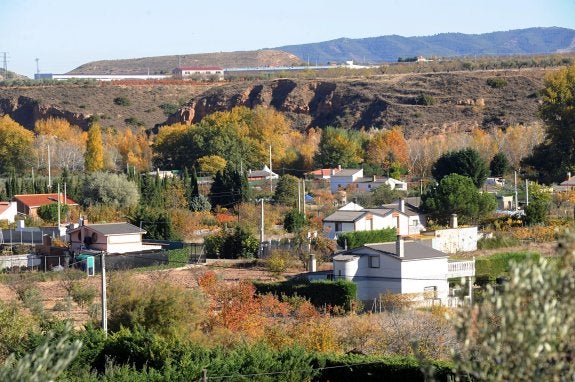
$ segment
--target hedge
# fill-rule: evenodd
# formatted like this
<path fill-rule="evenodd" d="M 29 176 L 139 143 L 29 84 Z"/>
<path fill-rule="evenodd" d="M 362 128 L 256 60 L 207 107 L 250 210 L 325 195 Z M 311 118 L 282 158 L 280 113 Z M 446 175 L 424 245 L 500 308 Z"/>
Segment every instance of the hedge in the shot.
<path fill-rule="evenodd" d="M 394 356 L 372 356 L 357 354 L 347 354 L 343 355 L 317 355 L 323 368 L 319 376 L 313 380 L 318 382 L 339 381 L 384 381 L 389 382 L 398 381 L 425 381 L 418 362 L 415 358 Z M 454 376 L 452 371 L 453 367 L 451 363 L 443 361 L 430 361 L 435 369 L 435 381 L 452 381 Z"/>
<path fill-rule="evenodd" d="M 295 278 L 282 282 L 269 283 L 261 282 L 254 282 L 257 294 L 266 294 L 270 293 L 276 296 L 280 296 L 284 295 L 288 297 L 298 296 L 306 298 L 316 307 L 321 307 L 328 305 L 333 307 L 338 306 L 348 311 L 356 297 L 357 293 L 357 286 L 352 281 L 339 279 L 335 281 L 327 280 L 322 280 L 310 281 L 305 278 Z"/>
<path fill-rule="evenodd" d="M 357 231 L 338 234 L 337 244 L 343 248 L 347 246 L 348 249 L 356 248 L 368 243 L 379 243 L 395 241 L 397 236 L 396 229 L 394 228 L 387 228 L 387 229 L 367 231 Z"/>

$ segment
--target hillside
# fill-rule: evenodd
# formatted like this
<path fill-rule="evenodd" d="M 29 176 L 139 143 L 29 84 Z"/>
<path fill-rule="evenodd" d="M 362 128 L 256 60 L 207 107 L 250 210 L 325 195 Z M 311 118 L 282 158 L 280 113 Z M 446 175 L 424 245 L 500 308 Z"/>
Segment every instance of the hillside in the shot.
<path fill-rule="evenodd" d="M 504 127 L 514 124 L 529 124 L 537 121 L 538 92 L 543 86 L 543 79 L 546 71 L 541 69 L 520 69 L 522 70 L 387 75 L 358 78 L 320 80 L 284 79 L 233 83 L 208 90 L 204 93 L 192 98 L 182 109 L 167 120 L 167 124 L 178 122 L 195 123 L 212 112 L 228 110 L 237 106 L 254 107 L 258 106 L 273 107 L 283 112 L 293 121 L 294 127 L 304 130 L 310 127 L 320 127 L 331 126 L 362 129 L 403 126 L 407 135 L 437 133 L 452 131 L 469 130 L 475 127 Z"/>
<path fill-rule="evenodd" d="M 166 119 L 164 109 L 172 112 L 191 98 L 200 94 L 210 87 L 219 85 L 215 83 L 195 83 L 179 82 L 175 84 L 169 82 L 163 83 L 158 81 L 137 83 L 135 80 L 125 83 L 109 83 L 99 82 L 80 84 L 74 84 L 69 82 L 43 86 L 22 86 L 0 87 L 0 114 L 7 114 L 28 129 L 33 129 L 36 120 L 51 117 L 65 118 L 71 123 L 87 129 L 90 120 L 97 119 L 103 128 L 110 127 L 122 130 L 130 126 L 141 126 L 145 128 L 150 128 Z M 118 97 L 127 100 L 128 105 L 118 105 L 113 101 Z"/>
<path fill-rule="evenodd" d="M 162 56 L 115 60 L 105 60 L 86 63 L 66 74 L 170 74 L 175 67 L 204 67 L 217 66 L 225 68 L 237 67 L 280 66 L 290 66 L 302 64 L 302 60 L 290 53 L 273 50 L 260 50 L 256 51 L 234 52 L 227 52 Z"/>
<path fill-rule="evenodd" d="M 396 62 L 399 58 L 422 56 L 450 57 L 465 56 L 524 55 L 537 54 L 575 52 L 575 30 L 555 27 L 550 28 L 532 28 L 479 34 L 445 33 L 429 36 L 406 37 L 395 35 L 358 39 L 342 38 L 330 41 L 277 47 L 276 49 L 291 53 L 299 57 L 303 60 L 310 60 L 315 63 L 340 62 L 351 60 L 362 63 Z"/>
<path fill-rule="evenodd" d="M 27 128 L 32 129 L 36 120 L 51 116 L 64 118 L 86 129 L 89 121 L 96 118 L 103 127 L 111 127 L 121 130 L 135 125 L 150 129 L 162 124 L 178 122 L 195 123 L 214 111 L 228 110 L 236 106 L 255 107 L 259 105 L 278 109 L 286 114 L 296 128 L 304 130 L 310 127 L 340 126 L 357 129 L 375 127 L 404 126 L 406 134 L 430 134 L 456 130 L 469 130 L 474 127 L 485 128 L 537 121 L 538 93 L 543 86 L 543 78 L 549 70 L 524 68 L 520 70 L 494 71 L 477 71 L 384 75 L 364 77 L 345 77 L 333 79 L 289 79 L 242 81 L 229 83 L 191 83 L 176 81 L 154 82 L 86 83 L 82 84 L 60 83 L 52 85 L 0 87 L 0 113 L 8 114 Z M 118 105 L 113 101 L 117 98 L 125 98 L 129 105 Z M 496 80 L 499 87 L 492 87 L 487 82 Z"/>

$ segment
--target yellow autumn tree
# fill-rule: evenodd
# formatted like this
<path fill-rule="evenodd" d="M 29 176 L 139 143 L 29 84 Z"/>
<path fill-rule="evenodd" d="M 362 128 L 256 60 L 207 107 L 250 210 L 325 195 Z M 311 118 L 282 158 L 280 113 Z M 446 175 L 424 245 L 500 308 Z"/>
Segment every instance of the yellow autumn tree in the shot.
<path fill-rule="evenodd" d="M 226 167 L 227 161 L 223 158 L 219 156 L 215 155 L 202 156 L 204 157 L 199 158 L 197 162 L 200 173 L 207 173 L 214 176 L 217 172 L 222 171 Z"/>
<path fill-rule="evenodd" d="M 135 132 L 130 129 L 126 129 L 123 133 L 119 133 L 111 136 L 107 143 L 110 146 L 114 146 L 117 150 L 122 159 L 123 163 L 135 168 L 138 171 L 147 171 L 151 168 L 152 156 L 152 151 L 149 140 L 145 131 L 141 129 Z"/>
<path fill-rule="evenodd" d="M 89 172 L 93 172 L 98 171 L 104 169 L 104 148 L 102 138 L 102 134 L 100 126 L 98 124 L 94 124 L 89 128 L 86 146 L 85 163 L 85 170 Z"/>
<path fill-rule="evenodd" d="M 34 135 L 31 131 L 27 130 L 8 116 L 6 115 L 0 117 L 0 173 L 4 173 L 10 170 L 22 170 L 28 167 L 34 157 L 33 143 Z"/>

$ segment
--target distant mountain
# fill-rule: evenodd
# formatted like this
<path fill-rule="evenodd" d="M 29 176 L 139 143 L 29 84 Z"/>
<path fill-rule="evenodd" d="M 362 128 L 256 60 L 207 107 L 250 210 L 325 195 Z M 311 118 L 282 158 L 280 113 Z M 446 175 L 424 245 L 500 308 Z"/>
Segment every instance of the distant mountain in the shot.
<path fill-rule="evenodd" d="M 478 34 L 444 33 L 431 36 L 417 37 L 404 37 L 396 35 L 357 39 L 342 38 L 324 42 L 296 45 L 283 46 L 272 49 L 288 52 L 311 64 L 324 64 L 328 62 L 342 62 L 348 60 L 353 60 L 359 63 L 370 63 L 393 62 L 397 61 L 399 57 L 432 56 L 445 57 L 482 55 L 516 55 L 575 52 L 575 30 L 564 28 L 554 27 L 540 28 L 542 27 Z"/>

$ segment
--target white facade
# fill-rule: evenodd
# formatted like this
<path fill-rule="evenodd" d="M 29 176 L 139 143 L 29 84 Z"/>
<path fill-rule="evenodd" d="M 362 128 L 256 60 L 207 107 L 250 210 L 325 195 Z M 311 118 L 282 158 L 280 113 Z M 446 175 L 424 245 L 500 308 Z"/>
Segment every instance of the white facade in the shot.
<path fill-rule="evenodd" d="M 357 208 L 357 203 L 352 206 L 348 204 L 341 209 L 323 219 L 323 230 L 329 238 L 334 238 L 339 233 L 346 232 L 365 231 L 380 230 L 388 228 L 394 228 L 401 235 L 412 235 L 409 216 L 396 210 L 386 209 L 363 209 L 359 210 L 355 209 L 343 209 L 346 208 Z"/>
<path fill-rule="evenodd" d="M 386 292 L 411 295 L 414 301 L 421 300 L 430 300 L 448 303 L 449 293 L 448 279 L 454 277 L 474 277 L 474 261 L 449 262 L 447 254 L 416 242 L 399 240 L 395 242 L 378 244 L 368 244 L 362 247 L 356 248 L 334 257 L 333 261 L 334 279 L 343 278 L 354 282 L 357 286 L 357 298 L 363 301 L 367 301 L 379 298 L 381 294 Z"/>
<path fill-rule="evenodd" d="M 350 184 L 355 183 L 352 187 L 358 188 L 357 180 L 363 177 L 363 169 L 338 169 L 332 171 L 330 178 L 330 187 L 331 193 L 335 193 L 339 190 L 345 190 Z"/>
<path fill-rule="evenodd" d="M 194 78 L 194 77 L 207 79 L 211 77 L 220 80 L 224 80 L 224 69 L 219 67 L 183 67 L 174 69 L 173 73 L 175 77 L 182 78 Z"/>
<path fill-rule="evenodd" d="M 468 252 L 477 250 L 478 232 L 477 226 L 471 227 L 463 227 L 435 230 L 435 236 L 432 240 L 432 246 L 433 248 L 449 254 L 460 252 Z"/>
<path fill-rule="evenodd" d="M 0 220 L 7 220 L 9 224 L 10 223 L 14 223 L 15 219 L 15 217 L 17 214 L 17 203 L 15 202 L 0 202 Z"/>

